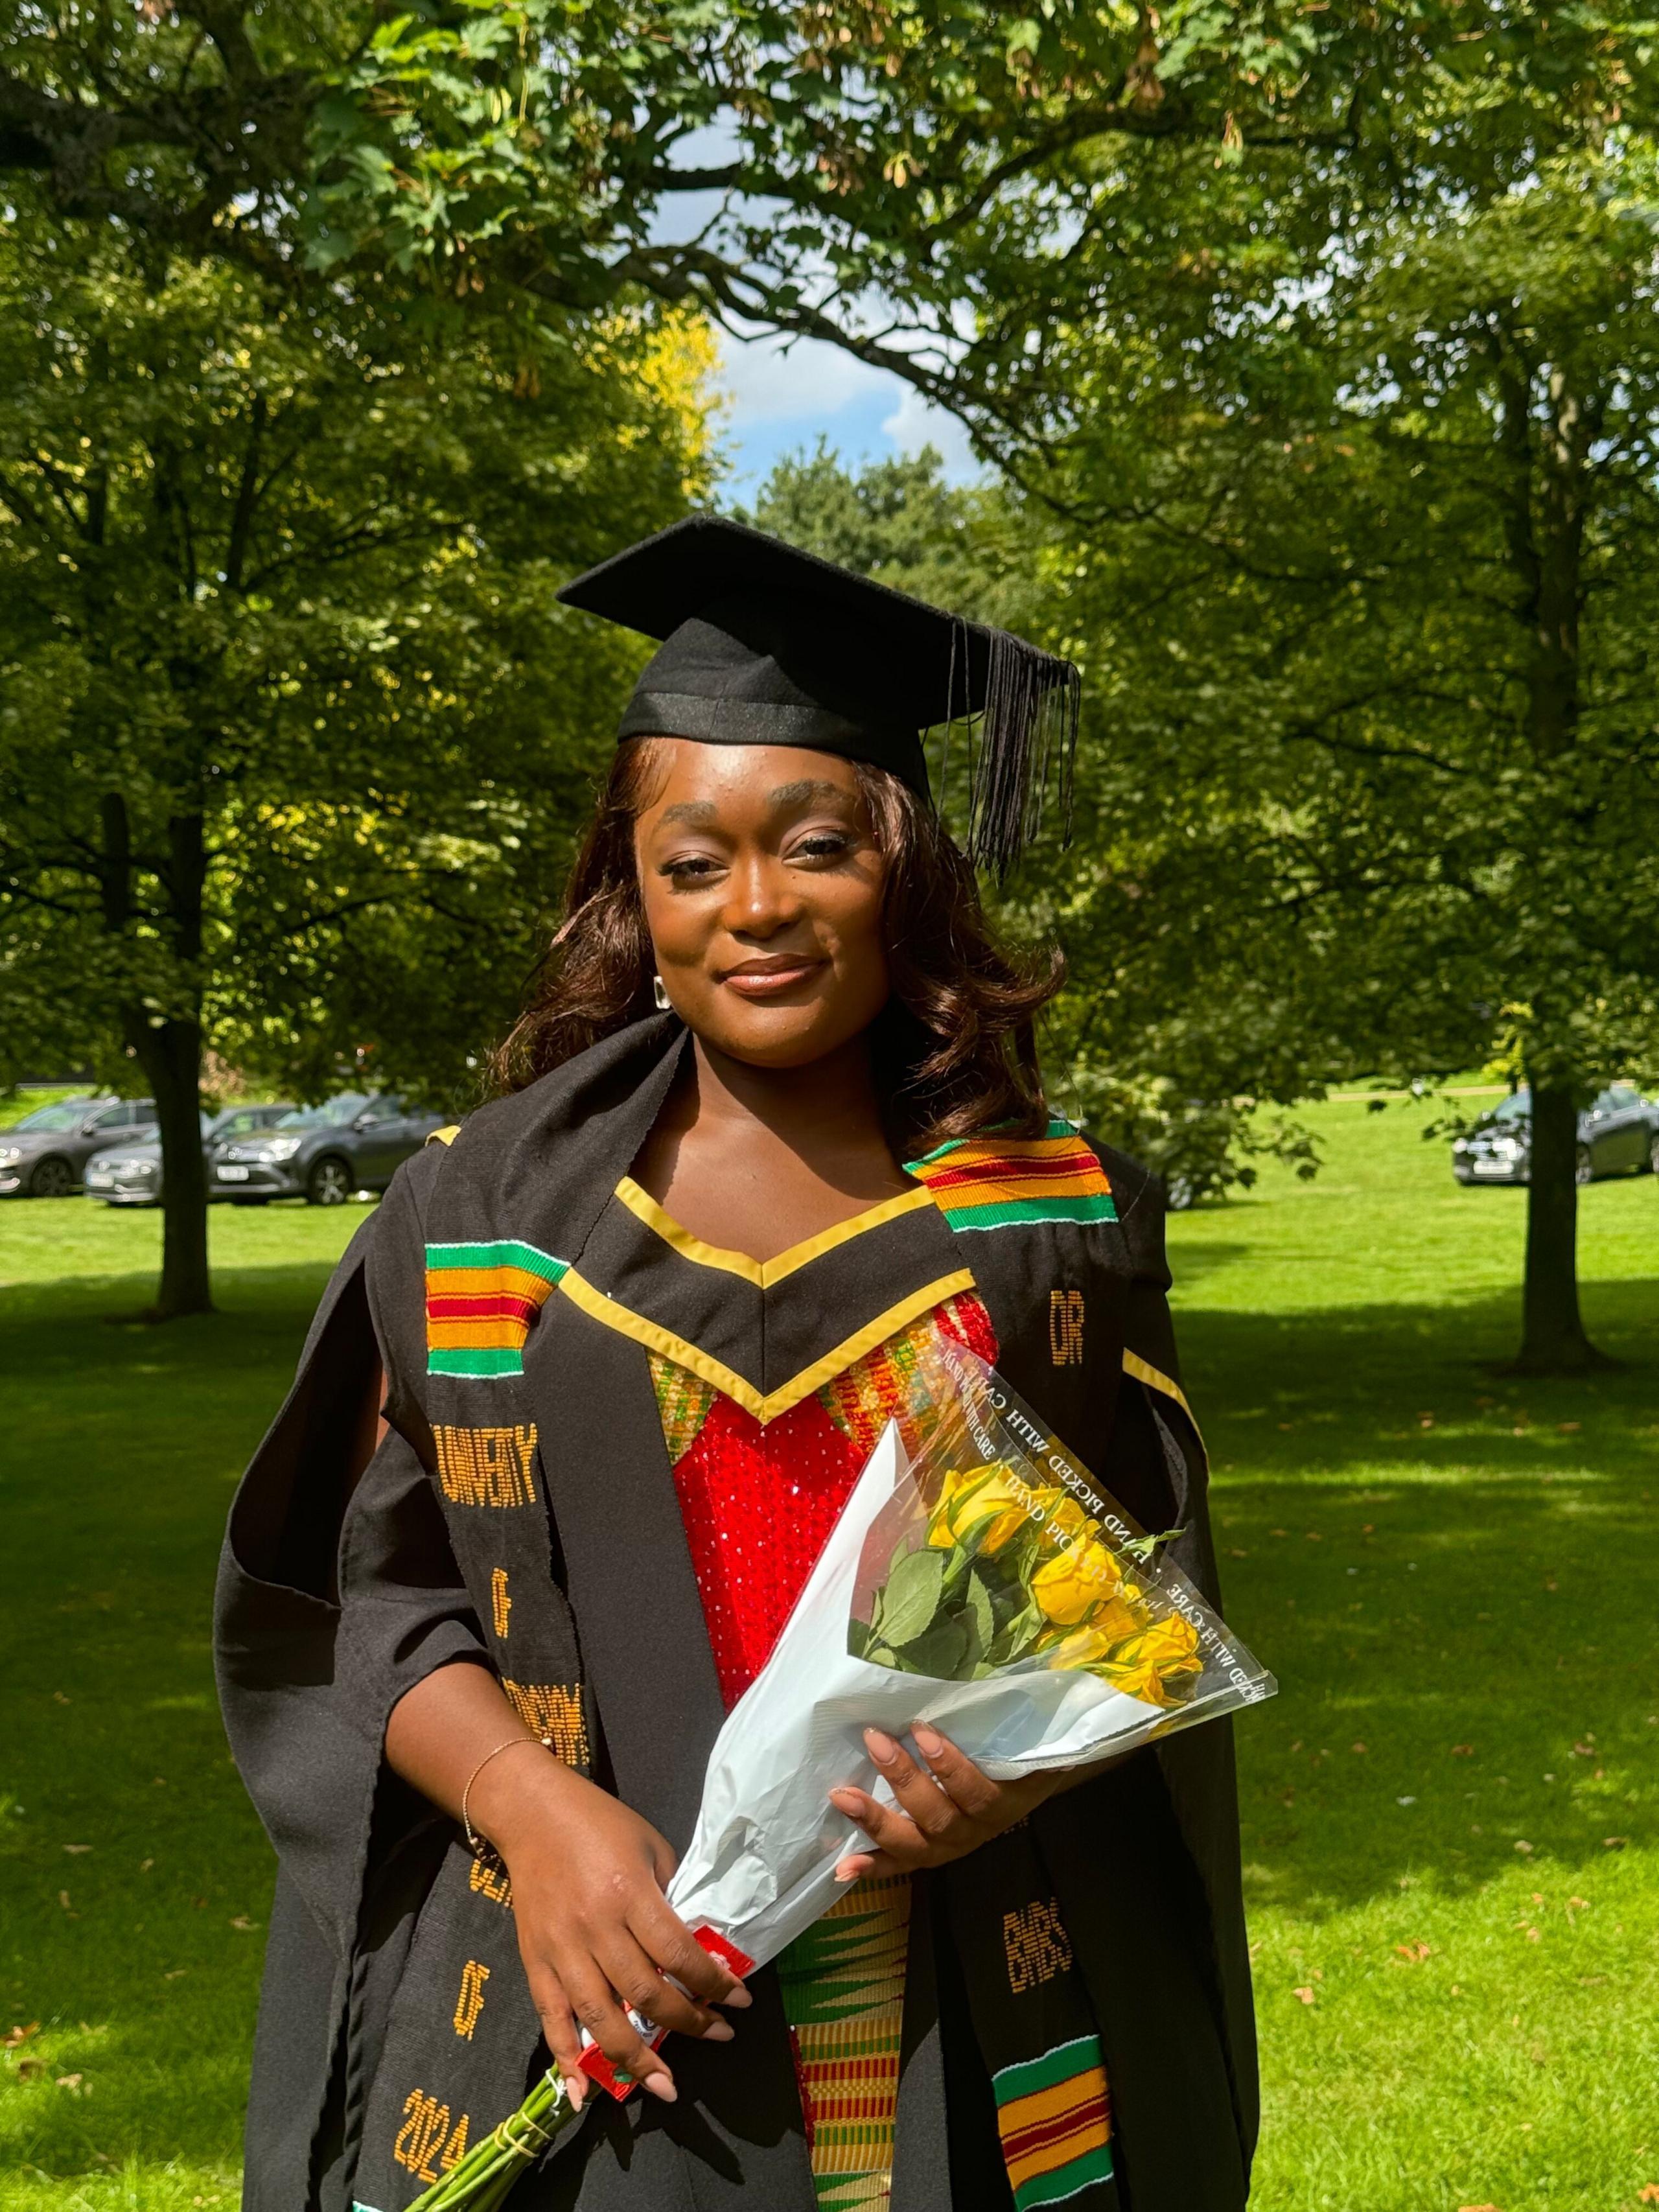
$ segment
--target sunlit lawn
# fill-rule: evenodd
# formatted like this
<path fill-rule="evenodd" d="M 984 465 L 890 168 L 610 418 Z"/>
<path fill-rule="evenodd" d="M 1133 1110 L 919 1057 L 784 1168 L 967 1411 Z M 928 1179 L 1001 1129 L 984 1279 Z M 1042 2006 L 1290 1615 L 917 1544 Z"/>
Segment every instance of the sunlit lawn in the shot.
<path fill-rule="evenodd" d="M 1330 1164 L 1311 1187 L 1274 1174 L 1253 1195 L 1172 1224 L 1188 1376 L 1217 1462 L 1218 1517 L 1233 1619 L 1282 1678 L 1280 1698 L 1242 1720 L 1245 1835 L 1268 2094 L 1256 2203 L 1269 2212 L 1638 2210 L 1659 2172 L 1659 1863 L 1654 1816 L 1659 1676 L 1652 1535 L 1659 1445 L 1659 1189 L 1649 1177 L 1585 1194 L 1584 1301 L 1594 1332 L 1632 1365 L 1591 1385 L 1520 1386 L 1490 1371 L 1515 1341 L 1522 1194 L 1455 1188 L 1443 1150 L 1419 1142 L 1423 1109 L 1335 1104 L 1314 1113 Z M 225 1754 L 209 1676 L 208 1600 L 219 1532 L 237 1468 L 282 1391 L 312 1298 L 362 1210 L 214 1212 L 222 1313 L 158 1331 L 126 1321 L 148 1298 L 159 1224 L 72 1201 L 0 1205 L 0 1370 L 7 1720 L 0 1755 L 0 2027 L 41 2026 L 8 2051 L 0 2100 L 0 2206 L 155 2212 L 230 2200 L 270 1862 Z"/>

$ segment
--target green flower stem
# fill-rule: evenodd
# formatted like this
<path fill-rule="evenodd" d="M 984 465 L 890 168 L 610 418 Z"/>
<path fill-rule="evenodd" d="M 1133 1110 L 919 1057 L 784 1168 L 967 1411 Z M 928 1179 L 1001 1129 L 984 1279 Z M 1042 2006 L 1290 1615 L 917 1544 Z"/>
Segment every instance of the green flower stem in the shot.
<path fill-rule="evenodd" d="M 537 2083 L 518 2111 L 472 2147 L 453 2167 L 409 2207 L 409 2212 L 498 2212 L 524 2171 L 577 2117 L 556 2067 Z"/>

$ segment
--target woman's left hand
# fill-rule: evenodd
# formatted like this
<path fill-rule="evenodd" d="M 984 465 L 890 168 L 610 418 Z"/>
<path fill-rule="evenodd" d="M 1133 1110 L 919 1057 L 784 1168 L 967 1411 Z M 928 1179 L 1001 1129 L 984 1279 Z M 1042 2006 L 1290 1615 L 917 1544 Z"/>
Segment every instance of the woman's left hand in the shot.
<path fill-rule="evenodd" d="M 842 1787 L 830 1792 L 832 1803 L 867 1833 L 873 1849 L 848 1851 L 836 1867 L 838 1877 L 847 1881 L 866 1875 L 909 1873 L 950 1863 L 1009 1828 L 1079 1777 L 1079 1770 L 1070 1769 L 1031 1775 L 1012 1782 L 994 1782 L 937 1730 L 919 1723 L 910 1733 L 927 1765 L 921 1767 L 894 1738 L 874 1728 L 865 1730 L 866 1748 L 897 1801 L 897 1808 L 884 1805 L 860 1788 Z"/>

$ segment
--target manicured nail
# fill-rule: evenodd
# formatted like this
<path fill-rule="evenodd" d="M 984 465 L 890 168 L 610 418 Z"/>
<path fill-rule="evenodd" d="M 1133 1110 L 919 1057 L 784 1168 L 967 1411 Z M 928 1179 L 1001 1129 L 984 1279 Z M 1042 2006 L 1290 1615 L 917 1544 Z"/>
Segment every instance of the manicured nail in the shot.
<path fill-rule="evenodd" d="M 829 1794 L 830 1800 L 841 1810 L 856 1818 L 862 1810 L 864 1800 L 860 1793 L 850 1788 L 843 1787 L 832 1790 Z"/>
<path fill-rule="evenodd" d="M 861 1871 L 860 1866 L 855 1862 L 843 1862 L 838 1863 L 835 1869 L 835 1876 L 837 1881 L 844 1884 L 852 1882 L 859 1878 Z"/>
<path fill-rule="evenodd" d="M 723 2004 L 736 2008 L 749 2008 L 753 2002 L 751 1994 L 741 1982 L 736 1982 L 726 1996 L 718 2001 Z"/>
<path fill-rule="evenodd" d="M 663 2101 L 672 2103 L 677 2101 L 678 2093 L 671 2076 L 667 2073 L 659 2071 L 642 2077 L 642 2087 Z"/>
<path fill-rule="evenodd" d="M 735 2031 L 729 2023 L 720 2020 L 715 2020 L 702 2033 L 702 2039 L 720 2042 L 729 2042 L 734 2039 Z"/>
<path fill-rule="evenodd" d="M 931 1759 L 939 1756 L 945 1749 L 945 1741 L 935 1730 L 925 1724 L 916 1724 L 911 1730 L 912 1736 L 924 1755 Z"/>
<path fill-rule="evenodd" d="M 866 1731 L 865 1741 L 872 1758 L 878 1764 L 889 1762 L 897 1756 L 899 1747 L 894 1739 L 882 1731 L 872 1728 Z"/>
<path fill-rule="evenodd" d="M 573 2111 L 579 2112 L 582 2109 L 586 2087 L 586 2078 L 579 2068 L 569 2072 L 562 2072 L 566 2094 Z"/>

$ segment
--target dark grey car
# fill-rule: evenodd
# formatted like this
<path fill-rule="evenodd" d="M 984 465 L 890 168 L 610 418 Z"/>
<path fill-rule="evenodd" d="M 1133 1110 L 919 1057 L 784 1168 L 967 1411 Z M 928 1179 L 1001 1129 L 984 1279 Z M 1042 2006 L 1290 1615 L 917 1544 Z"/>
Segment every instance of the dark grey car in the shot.
<path fill-rule="evenodd" d="M 66 1197 L 80 1186 L 87 1162 L 101 1149 L 140 1132 L 149 1134 L 155 1130 L 154 1101 L 99 1099 L 88 1096 L 42 1106 L 0 1133 L 0 1196 Z"/>
<path fill-rule="evenodd" d="M 160 1204 L 163 1192 L 162 1154 L 159 1132 L 132 1143 L 118 1142 L 93 1158 L 85 1170 L 84 1187 L 88 1197 L 110 1205 L 143 1206 Z M 204 1152 L 210 1168 L 210 1196 L 224 1195 L 211 1187 L 211 1163 L 219 1146 L 270 1127 L 295 1109 L 289 1101 L 266 1104 L 232 1106 L 200 1116 Z"/>
<path fill-rule="evenodd" d="M 419 1149 L 431 1132 L 444 1125 L 444 1115 L 408 1105 L 396 1096 L 346 1092 L 316 1108 L 291 1110 L 270 1130 L 217 1147 L 210 1169 L 210 1195 L 246 1205 L 264 1203 L 277 1197 L 301 1197 L 316 1205 L 343 1204 L 357 1189 L 384 1190 L 400 1163 Z"/>
<path fill-rule="evenodd" d="M 1645 1099 L 1630 1085 L 1614 1085 L 1601 1091 L 1579 1115 L 1577 1126 L 1577 1180 L 1581 1182 L 1659 1169 L 1659 1102 Z M 1524 1184 L 1529 1180 L 1530 1093 L 1524 1086 L 1513 1093 L 1454 1146 L 1454 1173 L 1459 1182 Z"/>

